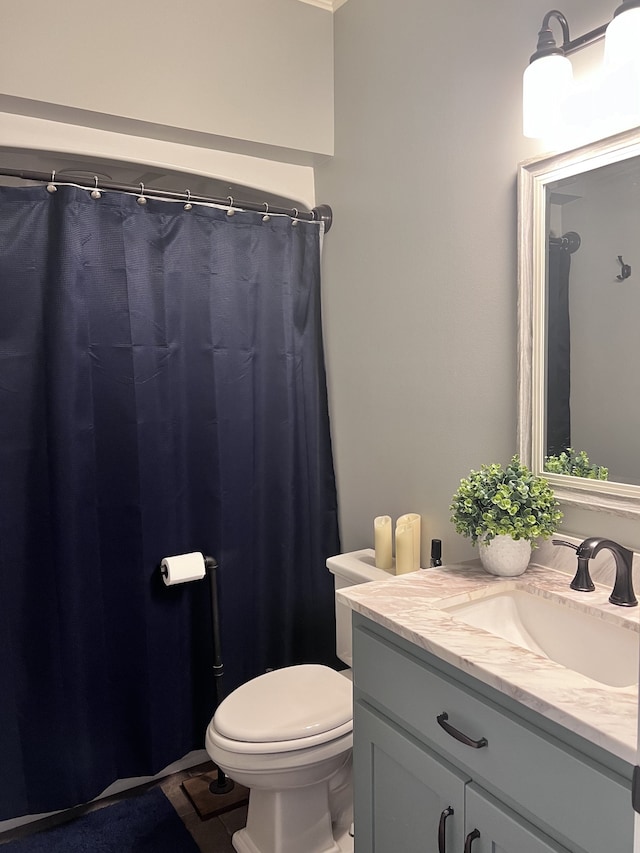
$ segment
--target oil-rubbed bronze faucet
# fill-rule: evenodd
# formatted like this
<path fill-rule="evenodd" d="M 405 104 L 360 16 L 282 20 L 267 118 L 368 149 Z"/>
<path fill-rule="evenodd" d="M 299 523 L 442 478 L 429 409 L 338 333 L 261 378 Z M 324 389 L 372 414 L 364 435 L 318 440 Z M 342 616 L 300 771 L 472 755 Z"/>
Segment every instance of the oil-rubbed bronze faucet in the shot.
<path fill-rule="evenodd" d="M 578 565 L 576 573 L 570 585 L 572 589 L 586 592 L 593 591 L 595 587 L 589 573 L 589 560 L 594 557 L 603 549 L 607 549 L 611 551 L 615 559 L 616 569 L 616 577 L 614 587 L 609 601 L 614 604 L 622 606 L 636 606 L 638 602 L 634 593 L 632 579 L 633 552 L 613 541 L 602 537 L 591 537 L 586 539 L 578 546 L 562 540 L 553 539 L 551 543 L 572 548 L 576 551 Z"/>
<path fill-rule="evenodd" d="M 633 589 L 632 576 L 633 552 L 614 541 L 600 537 L 591 537 L 584 540 L 577 548 L 578 561 L 582 558 L 588 560 L 594 557 L 603 549 L 610 550 L 614 557 L 616 566 L 616 577 L 614 587 L 609 599 L 611 603 L 622 606 L 636 606 L 638 602 Z"/>
<path fill-rule="evenodd" d="M 579 556 L 576 573 L 570 585 L 571 589 L 584 592 L 591 592 L 595 590 L 595 586 L 589 574 L 589 558 L 584 556 Z M 553 539 L 552 544 L 571 548 L 577 552 L 579 547 L 572 543 L 563 540 Z"/>

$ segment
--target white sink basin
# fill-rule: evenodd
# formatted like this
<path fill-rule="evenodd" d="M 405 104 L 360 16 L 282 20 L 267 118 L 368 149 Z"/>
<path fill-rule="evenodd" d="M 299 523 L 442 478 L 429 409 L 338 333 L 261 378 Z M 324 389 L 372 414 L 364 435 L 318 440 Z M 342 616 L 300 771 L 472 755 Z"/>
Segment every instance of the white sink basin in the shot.
<path fill-rule="evenodd" d="M 559 600 L 550 599 L 522 588 L 490 591 L 483 597 L 461 603 L 441 604 L 440 608 L 464 623 L 481 629 L 610 687 L 628 687 L 638 683 L 640 636 L 631 625 L 617 624 L 605 620 L 594 610 L 571 601 L 571 607 Z"/>

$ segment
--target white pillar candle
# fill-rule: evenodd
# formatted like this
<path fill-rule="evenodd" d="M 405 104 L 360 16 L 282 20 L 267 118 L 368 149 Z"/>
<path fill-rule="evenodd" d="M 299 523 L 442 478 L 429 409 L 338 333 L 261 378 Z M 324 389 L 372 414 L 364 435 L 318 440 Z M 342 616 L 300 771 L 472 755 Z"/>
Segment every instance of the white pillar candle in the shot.
<path fill-rule="evenodd" d="M 411 526 L 413 533 L 414 540 L 413 553 L 414 564 L 411 570 L 416 572 L 420 567 L 421 545 L 421 515 L 414 513 L 409 513 L 399 517 L 396 523 L 396 527 L 407 525 Z"/>
<path fill-rule="evenodd" d="M 396 554 L 395 571 L 396 575 L 402 574 L 415 571 L 415 564 L 414 549 L 415 545 L 414 528 L 412 524 L 403 524 L 396 527 L 395 536 Z"/>
<path fill-rule="evenodd" d="M 392 550 L 392 520 L 390 516 L 382 516 L 374 518 L 374 535 L 375 563 L 376 567 L 387 570 L 391 569 L 393 565 Z"/>

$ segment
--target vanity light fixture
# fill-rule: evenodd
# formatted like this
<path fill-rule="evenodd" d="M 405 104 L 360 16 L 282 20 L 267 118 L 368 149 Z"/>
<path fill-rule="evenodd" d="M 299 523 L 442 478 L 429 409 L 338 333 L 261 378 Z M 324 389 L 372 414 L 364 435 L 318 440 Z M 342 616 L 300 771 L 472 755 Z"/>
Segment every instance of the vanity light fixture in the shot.
<path fill-rule="evenodd" d="M 526 137 L 542 138 L 554 132 L 562 118 L 561 113 L 566 99 L 571 93 L 573 82 L 572 66 L 568 56 L 580 49 L 602 39 L 606 34 L 604 68 L 606 73 L 615 75 L 615 108 L 619 112 L 639 114 L 640 107 L 640 0 L 624 0 L 616 9 L 612 20 L 574 39 L 570 38 L 568 22 L 563 13 L 553 9 L 545 14 L 538 36 L 537 47 L 523 76 L 523 132 Z M 563 45 L 557 45 L 550 26 L 553 19 L 561 26 Z"/>

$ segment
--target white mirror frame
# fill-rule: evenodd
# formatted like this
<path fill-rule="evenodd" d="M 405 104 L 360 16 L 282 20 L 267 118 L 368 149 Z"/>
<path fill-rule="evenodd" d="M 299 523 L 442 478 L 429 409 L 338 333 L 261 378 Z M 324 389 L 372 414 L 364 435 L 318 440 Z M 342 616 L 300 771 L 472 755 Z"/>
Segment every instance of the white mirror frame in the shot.
<path fill-rule="evenodd" d="M 608 164 L 640 156 L 640 129 L 634 129 L 565 153 L 550 155 L 521 163 L 518 168 L 518 445 L 520 458 L 534 473 L 543 475 L 550 483 L 558 499 L 565 504 L 636 518 L 640 517 L 640 486 L 554 474 L 543 471 L 545 451 L 545 368 L 546 266 L 547 237 L 546 214 L 546 188 L 549 183 L 597 169 Z"/>

